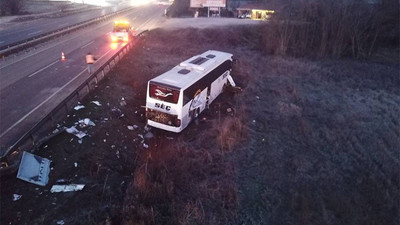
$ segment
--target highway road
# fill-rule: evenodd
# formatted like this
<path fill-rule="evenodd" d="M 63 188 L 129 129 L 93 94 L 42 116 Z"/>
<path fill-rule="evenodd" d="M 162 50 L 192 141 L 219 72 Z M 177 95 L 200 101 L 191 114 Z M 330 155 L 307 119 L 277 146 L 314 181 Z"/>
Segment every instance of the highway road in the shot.
<path fill-rule="evenodd" d="M 4 47 L 10 44 L 30 38 L 66 27 L 101 16 L 126 8 L 126 4 L 120 4 L 115 6 L 105 7 L 101 7 L 92 9 L 87 11 L 76 13 L 69 15 L 61 17 L 50 18 L 40 18 L 35 20 L 31 20 L 22 22 L 12 22 L 0 24 L 0 48 Z"/>
<path fill-rule="evenodd" d="M 113 20 L 94 25 L 56 39 L 36 49 L 26 53 L 18 55 L 0 63 L 0 155 L 1 157 L 8 147 L 12 144 L 61 101 L 71 93 L 82 81 L 86 80 L 89 75 L 86 70 L 85 57 L 86 53 L 90 52 L 97 56 L 98 60 L 95 64 L 95 69 L 99 67 L 110 58 L 116 52 L 122 47 L 123 43 L 116 44 L 112 44 L 110 40 L 109 33 L 112 29 Z M 164 20 L 163 13 L 167 6 L 153 5 L 147 5 L 135 8 L 116 19 L 127 19 L 138 31 L 148 29 L 153 29 L 161 25 Z M 65 53 L 66 61 L 61 61 L 61 52 Z"/>

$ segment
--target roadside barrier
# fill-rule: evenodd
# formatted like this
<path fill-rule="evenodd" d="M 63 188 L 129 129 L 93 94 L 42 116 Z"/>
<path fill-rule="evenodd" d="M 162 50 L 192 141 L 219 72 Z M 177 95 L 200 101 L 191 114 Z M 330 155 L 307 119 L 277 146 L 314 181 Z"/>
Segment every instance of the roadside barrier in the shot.
<path fill-rule="evenodd" d="M 6 175 L 15 172 L 18 168 L 20 160 L 21 154 L 24 151 L 34 152 L 34 150 L 44 142 L 63 131 L 63 129 L 58 129 L 53 133 L 50 132 L 57 127 L 57 123 L 63 120 L 78 102 L 82 100 L 88 93 L 96 88 L 98 83 L 106 76 L 129 51 L 134 45 L 139 37 L 143 35 L 147 30 L 138 33 L 135 37 L 134 40 L 129 42 L 124 46 L 104 64 L 92 74 L 67 97 L 62 101 L 52 110 L 31 128 L 11 146 L 7 150 L 5 154 L 0 159 L 0 176 Z"/>

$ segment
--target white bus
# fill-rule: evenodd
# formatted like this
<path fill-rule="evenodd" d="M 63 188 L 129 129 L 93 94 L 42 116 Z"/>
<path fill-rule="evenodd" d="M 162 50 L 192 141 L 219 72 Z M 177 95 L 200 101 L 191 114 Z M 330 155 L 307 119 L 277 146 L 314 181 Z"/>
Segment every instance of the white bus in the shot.
<path fill-rule="evenodd" d="M 232 54 L 213 50 L 209 50 L 200 55 L 194 56 L 168 71 L 150 80 L 147 87 L 146 106 L 146 110 L 147 124 L 150 126 L 178 133 L 182 131 L 194 119 L 218 97 L 223 91 L 224 85 L 228 84 L 236 86 L 230 74 L 232 67 Z"/>

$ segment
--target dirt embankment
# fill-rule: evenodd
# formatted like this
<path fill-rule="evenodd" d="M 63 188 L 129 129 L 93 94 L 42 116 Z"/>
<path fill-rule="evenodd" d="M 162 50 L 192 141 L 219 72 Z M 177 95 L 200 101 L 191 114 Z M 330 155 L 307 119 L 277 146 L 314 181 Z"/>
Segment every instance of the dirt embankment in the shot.
<path fill-rule="evenodd" d="M 400 98 L 399 65 L 347 60 L 314 61 L 270 56 L 252 48 L 245 29 L 232 27 L 224 29 L 183 29 L 178 32 L 158 30 L 150 31 L 123 60 L 107 79 L 82 103 L 86 108 L 73 112 L 64 124 L 69 127 L 79 120 L 88 117 L 96 123 L 95 127 L 80 128 L 90 134 L 80 143 L 72 134 L 62 134 L 44 145 L 37 154 L 53 160 L 49 183 L 44 189 L 10 177 L 1 181 L 1 224 L 53 224 L 61 220 L 67 224 L 364 224 L 396 224 L 399 220 L 399 132 Z M 198 125 L 192 124 L 179 135 L 154 129 L 145 131 L 144 105 L 147 80 L 164 72 L 186 59 L 210 49 L 232 52 L 238 60 L 233 69 L 234 80 L 243 88 L 243 92 L 235 95 L 225 93 L 214 102 L 209 110 L 202 114 Z M 86 188 L 79 192 L 52 194 L 48 191 L 59 178 L 74 183 L 84 183 Z M 21 199 L 12 202 L 12 194 L 22 195 Z M 93 100 L 101 102 L 101 106 L 93 105 Z"/>

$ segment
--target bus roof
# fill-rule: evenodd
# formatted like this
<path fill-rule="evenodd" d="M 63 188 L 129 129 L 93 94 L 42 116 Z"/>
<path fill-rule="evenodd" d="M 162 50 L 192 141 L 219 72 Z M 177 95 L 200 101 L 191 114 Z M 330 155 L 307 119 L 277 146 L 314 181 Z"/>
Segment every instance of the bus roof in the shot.
<path fill-rule="evenodd" d="M 212 50 L 208 50 L 202 54 L 194 56 L 188 59 L 166 72 L 150 80 L 161 84 L 165 84 L 169 86 L 175 87 L 179 89 L 184 89 L 188 87 L 194 83 L 205 75 L 214 68 L 227 60 L 232 60 L 232 54 L 219 51 Z"/>

